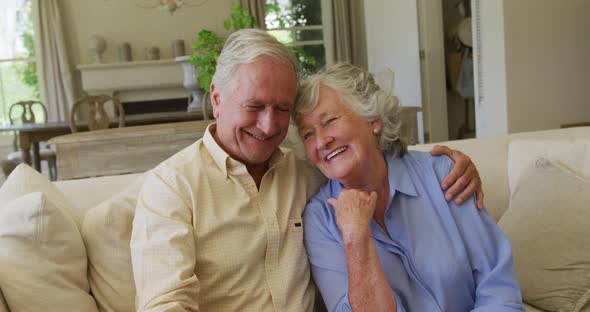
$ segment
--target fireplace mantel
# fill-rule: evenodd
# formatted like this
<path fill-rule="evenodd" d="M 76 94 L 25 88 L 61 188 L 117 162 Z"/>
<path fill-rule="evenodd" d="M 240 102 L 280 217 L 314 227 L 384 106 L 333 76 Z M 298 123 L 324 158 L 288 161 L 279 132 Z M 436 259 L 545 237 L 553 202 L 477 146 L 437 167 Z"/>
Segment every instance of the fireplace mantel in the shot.
<path fill-rule="evenodd" d="M 182 65 L 170 59 L 171 60 L 141 61 L 133 62 L 78 65 L 77 68 L 81 73 L 83 90 L 90 95 L 106 94 L 116 96 L 123 102 L 132 102 L 179 98 L 189 98 L 190 92 L 183 87 L 183 72 Z"/>

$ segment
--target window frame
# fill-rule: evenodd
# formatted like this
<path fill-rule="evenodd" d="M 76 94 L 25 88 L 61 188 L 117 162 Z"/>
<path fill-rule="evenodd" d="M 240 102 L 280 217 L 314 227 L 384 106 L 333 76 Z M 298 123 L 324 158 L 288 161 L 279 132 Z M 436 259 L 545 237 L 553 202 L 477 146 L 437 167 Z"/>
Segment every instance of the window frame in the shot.
<path fill-rule="evenodd" d="M 36 64 L 38 68 L 39 62 L 37 56 L 23 57 L 0 58 L 0 66 L 7 64 L 30 63 Z M 0 131 L 0 150 L 3 150 L 10 146 L 11 147 L 13 146 L 14 138 L 14 132 L 10 131 Z M 10 106 L 14 103 L 4 103 L 0 113 L 3 115 L 6 121 L 6 124 L 10 124 L 10 116 L 8 116 Z M 33 8 L 31 8 L 30 17 L 33 22 L 33 31 L 36 31 L 36 27 L 34 23 L 34 15 Z M 29 0 L 32 7 L 34 6 L 32 0 Z M 3 84 L 5 78 L 1 77 L 2 81 Z M 36 44 L 35 37 L 32 37 Z M 38 87 L 41 88 L 40 84 Z M 38 71 L 37 74 L 38 77 Z"/>
<path fill-rule="evenodd" d="M 333 22 L 331 0 L 321 0 L 321 9 L 322 25 L 314 25 L 298 26 L 274 28 L 267 28 L 266 32 L 279 31 L 290 31 L 293 42 L 288 44 L 298 47 L 307 46 L 323 46 L 324 50 L 326 63 L 325 66 L 330 65 L 334 63 L 333 31 Z M 297 40 L 296 31 L 300 30 L 322 30 L 322 40 Z"/>

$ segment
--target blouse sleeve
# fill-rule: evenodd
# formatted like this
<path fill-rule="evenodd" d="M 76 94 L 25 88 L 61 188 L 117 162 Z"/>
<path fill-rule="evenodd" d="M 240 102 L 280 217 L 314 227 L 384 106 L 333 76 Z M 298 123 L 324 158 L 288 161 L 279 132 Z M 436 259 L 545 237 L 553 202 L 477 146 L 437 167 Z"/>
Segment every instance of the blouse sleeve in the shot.
<path fill-rule="evenodd" d="M 523 311 L 521 294 L 514 269 L 511 248 L 507 239 L 487 212 L 476 208 L 475 195 L 460 206 L 456 205 L 453 200 L 449 203 L 451 213 L 459 230 L 467 251 L 476 287 L 475 294 L 475 306 L 472 311 L 482 312 L 487 311 Z M 449 172 L 453 163 L 448 157 L 443 157 L 438 161 L 436 170 L 440 181 Z"/>

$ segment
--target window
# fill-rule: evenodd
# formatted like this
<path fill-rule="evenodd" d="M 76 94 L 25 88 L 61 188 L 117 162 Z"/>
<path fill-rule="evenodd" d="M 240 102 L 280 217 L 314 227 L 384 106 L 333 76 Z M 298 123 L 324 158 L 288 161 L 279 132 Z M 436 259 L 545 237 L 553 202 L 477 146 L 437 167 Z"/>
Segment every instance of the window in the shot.
<path fill-rule="evenodd" d="M 266 0 L 265 13 L 265 24 L 268 32 L 277 38 L 280 42 L 303 50 L 312 62 L 303 62 L 304 72 L 313 72 L 332 62 L 331 51 L 331 36 L 330 1 L 322 0 Z"/>
<path fill-rule="evenodd" d="M 40 99 L 36 68 L 31 9 L 31 0 L 0 0 L 0 124 L 9 124 L 8 111 L 10 105 L 18 101 L 27 100 L 38 100 Z"/>

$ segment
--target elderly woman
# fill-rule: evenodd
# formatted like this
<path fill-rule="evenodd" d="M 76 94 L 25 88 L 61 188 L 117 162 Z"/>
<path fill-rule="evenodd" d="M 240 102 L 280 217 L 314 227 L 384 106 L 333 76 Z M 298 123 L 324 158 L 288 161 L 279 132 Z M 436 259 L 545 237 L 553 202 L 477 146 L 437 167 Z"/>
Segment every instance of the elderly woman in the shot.
<path fill-rule="evenodd" d="M 308 157 L 330 180 L 309 202 L 304 213 L 304 236 L 313 275 L 329 311 L 524 311 L 521 305 L 521 295 L 514 271 L 509 243 L 485 210 L 477 210 L 474 198 L 468 199 L 460 209 L 454 202 L 447 202 L 440 184 L 453 165 L 448 157 L 407 150 L 399 135 L 400 124 L 397 98 L 381 90 L 368 72 L 348 64 L 338 64 L 312 76 L 303 83 L 295 111 L 295 119 Z"/>

